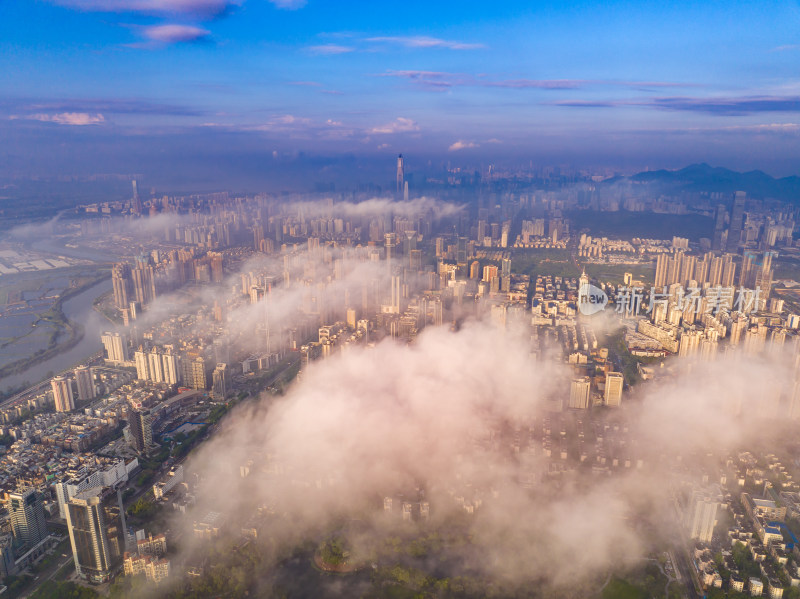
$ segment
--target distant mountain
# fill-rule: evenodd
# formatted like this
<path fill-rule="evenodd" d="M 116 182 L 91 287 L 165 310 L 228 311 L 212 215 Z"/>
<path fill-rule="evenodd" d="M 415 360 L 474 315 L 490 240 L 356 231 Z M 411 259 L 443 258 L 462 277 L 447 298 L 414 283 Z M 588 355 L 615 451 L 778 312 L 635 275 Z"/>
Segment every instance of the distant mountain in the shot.
<path fill-rule="evenodd" d="M 657 186 L 674 191 L 703 192 L 724 192 L 745 191 L 750 196 L 756 198 L 772 198 L 800 203 L 800 177 L 795 176 L 775 178 L 759 170 L 742 173 L 719 167 L 713 167 L 704 163 L 691 165 L 682 169 L 673 171 L 665 170 L 642 172 L 629 177 L 614 178 L 616 182 L 627 181 L 636 184 L 643 184 Z"/>

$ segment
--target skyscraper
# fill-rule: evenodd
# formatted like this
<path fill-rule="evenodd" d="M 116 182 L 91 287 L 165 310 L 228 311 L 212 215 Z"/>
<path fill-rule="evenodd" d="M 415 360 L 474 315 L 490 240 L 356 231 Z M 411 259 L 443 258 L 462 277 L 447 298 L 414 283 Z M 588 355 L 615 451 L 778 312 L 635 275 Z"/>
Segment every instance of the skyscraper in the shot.
<path fill-rule="evenodd" d="M 714 528 L 716 523 L 716 514 L 719 504 L 709 496 L 699 493 L 694 493 L 691 499 L 687 513 L 687 523 L 690 535 L 690 538 L 709 543 L 711 542 Z"/>
<path fill-rule="evenodd" d="M 132 181 L 132 191 L 131 212 L 132 214 L 141 215 L 142 211 L 142 205 L 141 201 L 139 197 L 138 190 L 137 182 L 134 178 Z"/>
<path fill-rule="evenodd" d="M 201 356 L 197 356 L 192 360 L 188 360 L 184 362 L 186 367 L 184 371 L 184 383 L 194 389 L 208 389 L 205 362 Z"/>
<path fill-rule="evenodd" d="M 6 498 L 7 508 L 10 516 L 12 533 L 16 543 L 29 549 L 35 546 L 48 536 L 42 495 L 32 487 L 28 489 L 9 493 Z"/>
<path fill-rule="evenodd" d="M 137 374 L 137 378 L 140 380 L 149 380 L 149 359 L 148 352 L 146 352 L 142 346 L 134 354 L 134 358 Z"/>
<path fill-rule="evenodd" d="M 746 198 L 746 193 L 738 190 L 735 194 L 727 242 L 727 252 L 736 252 L 740 244 L 741 234 L 743 223 Z"/>
<path fill-rule="evenodd" d="M 130 266 L 128 264 L 120 263 L 112 266 L 112 284 L 113 288 L 115 305 L 120 310 L 128 308 L 129 303 L 132 295 L 132 282 Z"/>
<path fill-rule="evenodd" d="M 182 381 L 182 375 L 180 359 L 176 354 L 173 354 L 171 349 L 167 347 L 167 351 L 162 356 L 162 366 L 164 381 L 168 384 L 175 385 Z"/>
<path fill-rule="evenodd" d="M 108 361 L 116 363 L 128 362 L 128 340 L 126 336 L 116 333 L 106 332 L 100 337 L 106 351 Z"/>
<path fill-rule="evenodd" d="M 145 454 L 152 448 L 153 444 L 152 416 L 149 410 L 135 410 L 129 406 L 129 412 L 128 419 L 133 447 L 141 454 Z"/>
<path fill-rule="evenodd" d="M 661 290 L 664 286 L 668 284 L 668 278 L 670 259 L 669 255 L 665 253 L 662 253 L 658 255 L 656 263 L 656 269 L 654 285 L 657 290 Z"/>
<path fill-rule="evenodd" d="M 75 403 L 70 379 L 59 375 L 51 380 L 51 384 L 56 412 L 67 412 L 75 409 Z"/>
<path fill-rule="evenodd" d="M 217 401 L 224 401 L 227 394 L 227 390 L 229 382 L 228 379 L 228 371 L 227 364 L 223 363 L 218 363 L 212 375 L 212 388 L 213 398 Z"/>
<path fill-rule="evenodd" d="M 395 233 L 386 233 L 384 237 L 385 241 L 385 250 L 387 265 L 391 271 L 392 261 L 395 257 L 397 242 L 397 237 Z"/>
<path fill-rule="evenodd" d="M 401 276 L 395 273 L 391 278 L 391 312 L 395 314 L 400 314 L 402 309 L 401 302 Z"/>
<path fill-rule="evenodd" d="M 404 176 L 404 164 L 403 155 L 399 154 L 397 161 L 396 188 L 397 195 L 404 192 L 404 185 L 405 181 Z"/>
<path fill-rule="evenodd" d="M 77 574 L 83 578 L 98 583 L 107 582 L 122 564 L 125 547 L 125 520 L 121 492 L 108 487 L 95 487 L 81 492 L 71 498 L 67 506 L 67 523 Z"/>
<path fill-rule="evenodd" d="M 163 366 L 162 361 L 162 357 L 157 347 L 153 347 L 148 354 L 148 360 L 149 380 L 156 383 L 164 382 Z"/>
<path fill-rule="evenodd" d="M 154 268 L 145 260 L 139 260 L 136 267 L 132 271 L 132 275 L 135 298 L 143 307 L 149 304 L 156 298 Z"/>
<path fill-rule="evenodd" d="M 724 234 L 724 229 L 727 211 L 723 204 L 719 204 L 716 210 L 715 229 L 712 244 L 712 249 L 720 251 L 724 249 L 727 240 Z"/>
<path fill-rule="evenodd" d="M 93 373 L 92 369 L 86 366 L 79 366 L 74 372 L 78 393 L 78 397 L 80 401 L 88 401 L 95 398 L 95 390 L 93 378 Z"/>

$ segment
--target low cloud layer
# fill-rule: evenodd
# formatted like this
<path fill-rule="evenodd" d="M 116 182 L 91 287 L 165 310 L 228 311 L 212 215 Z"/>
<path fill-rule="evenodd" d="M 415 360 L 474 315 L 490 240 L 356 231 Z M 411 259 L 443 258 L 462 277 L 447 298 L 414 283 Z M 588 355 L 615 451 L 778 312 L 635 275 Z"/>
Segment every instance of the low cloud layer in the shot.
<path fill-rule="evenodd" d="M 761 438 L 762 422 L 774 421 L 781 396 L 791 387 L 792 371 L 790 364 L 734 355 L 712 364 L 697 363 L 663 383 L 647 383 L 617 411 L 578 415 L 587 431 L 604 435 L 620 464 L 613 475 L 592 473 L 592 462 L 558 472 L 544 453 L 539 434 L 551 417 L 573 430 L 576 414 L 560 415 L 550 411 L 568 395 L 570 371 L 558 361 L 532 357 L 525 327 L 504 332 L 481 322 L 470 322 L 457 331 L 447 328 L 427 329 L 412 346 L 385 340 L 373 348 L 353 348 L 308 366 L 285 397 L 243 406 L 227 419 L 221 431 L 192 458 L 189 468 L 201 472 L 197 514 L 210 509 L 243 519 L 259 506 L 269 506 L 294 532 L 315 539 L 344 517 L 367 522 L 367 530 L 348 538 L 355 551 L 366 552 L 399 525 L 383 512 L 382 498 L 403 496 L 416 502 L 421 488 L 430 507 L 431 522 L 418 524 L 435 530 L 465 515 L 470 542 L 464 547 L 442 547 L 442 563 L 455 564 L 453 575 L 469 570 L 498 585 L 550 584 L 560 588 L 577 585 L 635 561 L 680 531 L 674 520 L 673 495 L 679 485 L 709 473 L 708 453 L 720 458 Z M 239 467 L 249 463 L 249 477 L 241 479 Z"/>

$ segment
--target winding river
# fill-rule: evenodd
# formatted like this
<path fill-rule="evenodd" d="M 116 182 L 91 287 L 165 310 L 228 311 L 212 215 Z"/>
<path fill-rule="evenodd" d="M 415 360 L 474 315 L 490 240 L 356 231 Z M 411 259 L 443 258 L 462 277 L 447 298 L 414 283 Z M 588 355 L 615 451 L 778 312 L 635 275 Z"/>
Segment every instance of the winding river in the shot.
<path fill-rule="evenodd" d="M 69 321 L 83 326 L 83 337 L 75 346 L 50 358 L 35 364 L 23 371 L 0 379 L 0 389 L 17 386 L 26 381 L 33 384 L 43 380 L 49 371 L 56 373 L 77 364 L 89 356 L 99 351 L 102 347 L 100 336 L 103 330 L 110 327 L 110 323 L 100 314 L 93 309 L 93 303 L 96 298 L 110 290 L 112 286 L 110 279 L 106 279 L 65 300 L 62 304 L 62 310 L 65 316 Z"/>

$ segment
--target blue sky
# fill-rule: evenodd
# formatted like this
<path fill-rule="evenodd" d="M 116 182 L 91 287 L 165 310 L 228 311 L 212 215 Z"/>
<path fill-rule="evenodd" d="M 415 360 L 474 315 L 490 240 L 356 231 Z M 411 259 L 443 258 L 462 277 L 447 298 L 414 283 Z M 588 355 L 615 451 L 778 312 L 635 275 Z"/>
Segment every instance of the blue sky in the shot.
<path fill-rule="evenodd" d="M 498 161 L 624 168 L 678 166 L 701 160 L 737 168 L 760 168 L 780 176 L 799 172 L 800 151 L 800 2 L 496 2 L 460 1 L 353 2 L 323 0 L 23 0 L 0 3 L 0 133 L 8 142 L 0 151 L 6 174 L 43 171 L 88 173 L 139 165 L 148 148 L 158 147 L 162 162 L 189 156 L 258 153 L 377 156 L 399 152 L 468 164 Z"/>

